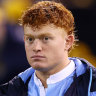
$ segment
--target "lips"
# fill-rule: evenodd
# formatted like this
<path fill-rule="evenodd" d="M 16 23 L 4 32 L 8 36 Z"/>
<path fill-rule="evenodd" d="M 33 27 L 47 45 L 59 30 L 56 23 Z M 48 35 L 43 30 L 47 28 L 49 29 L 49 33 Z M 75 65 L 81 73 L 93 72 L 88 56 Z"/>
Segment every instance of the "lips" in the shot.
<path fill-rule="evenodd" d="M 39 55 L 35 55 L 30 58 L 34 59 L 44 59 L 46 57 Z"/>

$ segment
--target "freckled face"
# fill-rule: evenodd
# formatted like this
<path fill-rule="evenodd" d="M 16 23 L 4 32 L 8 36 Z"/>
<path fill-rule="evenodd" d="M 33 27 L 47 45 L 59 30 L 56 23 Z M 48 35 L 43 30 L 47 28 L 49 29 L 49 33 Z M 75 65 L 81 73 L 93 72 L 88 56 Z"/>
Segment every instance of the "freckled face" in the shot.
<path fill-rule="evenodd" d="M 32 30 L 33 29 L 29 26 L 24 26 L 24 35 L 25 47 L 27 58 L 29 63 L 34 69 L 42 71 L 56 70 L 56 66 L 58 66 L 58 71 L 60 68 L 60 66 L 64 66 L 65 62 L 66 60 L 67 62 L 68 54 L 66 50 L 65 51 L 66 47 L 66 37 L 67 35 L 64 29 L 58 28 L 55 26 L 51 24 L 49 25 L 44 26 L 40 29 Z M 65 36 L 62 36 L 62 32 L 63 34 Z"/>

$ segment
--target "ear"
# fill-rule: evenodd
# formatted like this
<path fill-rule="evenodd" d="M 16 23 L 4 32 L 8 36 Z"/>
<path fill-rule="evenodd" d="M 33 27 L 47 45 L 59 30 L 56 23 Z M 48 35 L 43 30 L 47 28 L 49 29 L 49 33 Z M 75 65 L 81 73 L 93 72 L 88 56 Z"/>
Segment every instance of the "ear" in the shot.
<path fill-rule="evenodd" d="M 67 47 L 64 49 L 68 51 L 73 45 L 74 41 L 74 35 L 68 35 L 66 38 L 66 45 L 65 46 Z"/>

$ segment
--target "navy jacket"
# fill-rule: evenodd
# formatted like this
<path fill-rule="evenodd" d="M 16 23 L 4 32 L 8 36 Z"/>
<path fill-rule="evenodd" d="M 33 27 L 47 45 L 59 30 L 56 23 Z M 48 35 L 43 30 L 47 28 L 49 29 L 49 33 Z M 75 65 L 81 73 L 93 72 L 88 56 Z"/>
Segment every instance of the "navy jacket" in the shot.
<path fill-rule="evenodd" d="M 65 92 L 64 96 L 90 96 L 90 92 L 96 92 L 96 68 L 94 67 L 86 61 L 87 60 L 81 59 L 79 58 L 83 64 L 87 64 L 87 68 L 86 72 L 78 77 L 77 77 L 75 73 L 74 80 L 74 81 L 68 89 L 66 93 Z M 7 83 L 0 86 L 0 96 L 29 96 L 27 95 L 28 89 L 28 83 L 31 77 L 28 78 L 25 84 L 22 79 L 18 76 L 17 76 L 15 77 L 10 81 Z"/>

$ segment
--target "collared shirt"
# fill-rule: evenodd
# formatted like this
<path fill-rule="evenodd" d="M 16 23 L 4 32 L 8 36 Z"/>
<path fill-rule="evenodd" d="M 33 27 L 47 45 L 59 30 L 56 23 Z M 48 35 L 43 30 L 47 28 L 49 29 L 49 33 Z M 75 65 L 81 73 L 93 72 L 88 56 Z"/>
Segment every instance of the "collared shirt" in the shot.
<path fill-rule="evenodd" d="M 46 88 L 45 89 L 40 80 L 40 79 L 37 78 L 35 72 L 34 73 L 32 76 L 28 86 L 28 91 L 29 89 L 28 94 L 28 96 L 51 96 L 49 95 L 54 96 L 64 96 L 64 94 L 69 87 L 70 85 L 73 81 L 74 72 L 75 68 L 75 64 L 74 63 L 72 59 L 71 61 L 64 69 L 59 72 L 57 72 L 57 73 L 52 75 L 48 78 L 46 82 L 48 87 Z"/>
<path fill-rule="evenodd" d="M 44 89 L 46 94 L 46 96 L 64 96 L 64 95 L 66 92 L 68 88 L 69 88 L 73 81 L 73 77 L 76 72 L 77 77 L 85 73 L 87 65 L 82 63 L 79 59 L 75 58 L 70 58 L 69 59 L 74 61 L 72 62 L 74 62 L 76 67 L 75 68 L 76 70 L 67 77 L 65 79 L 53 84 L 49 84 L 47 89 L 48 90 Z M 44 90 L 40 91 L 40 90 L 38 86 L 34 80 L 35 76 L 34 78 L 34 74 L 35 70 L 31 67 L 29 68 L 23 72 L 17 75 L 23 80 L 24 84 L 29 77 L 30 75 L 31 77 L 31 78 L 28 84 L 28 96 L 41 96 L 39 95 L 45 93 L 42 91 Z M 96 91 L 92 92 L 90 92 L 90 96 L 96 96 Z M 39 93 L 42 92 L 43 92 L 43 93 Z M 42 96 L 44 96 L 43 94 Z"/>

